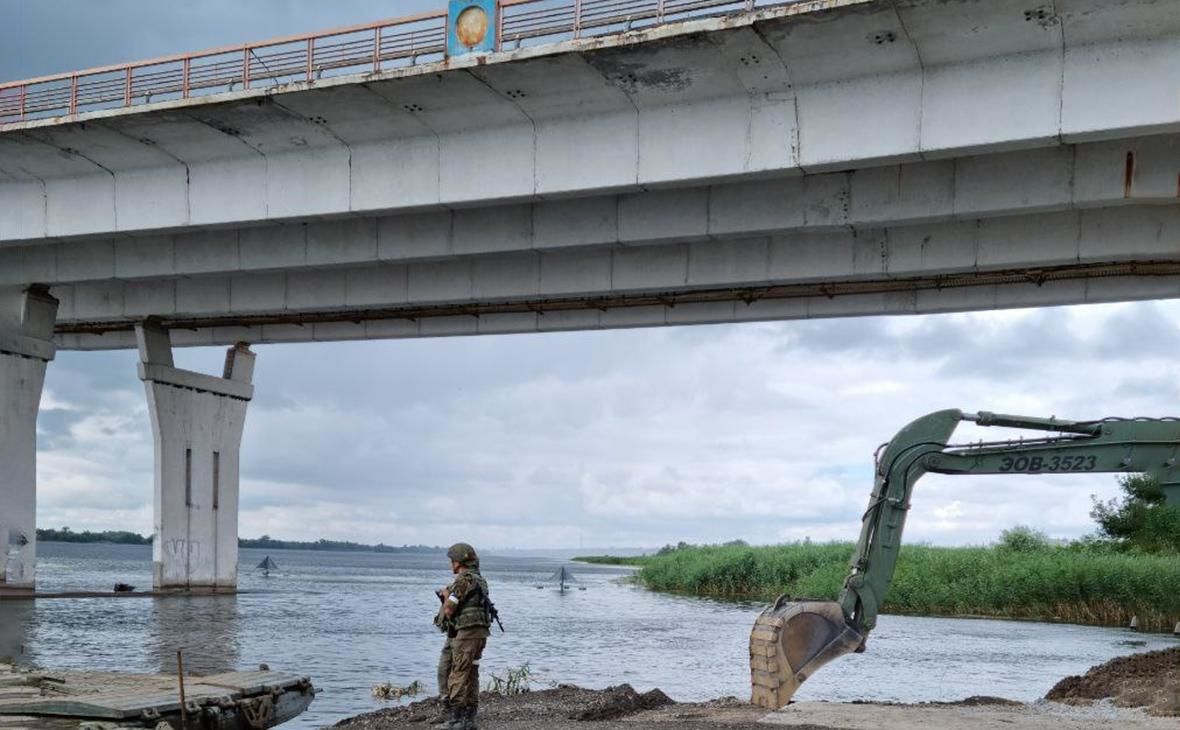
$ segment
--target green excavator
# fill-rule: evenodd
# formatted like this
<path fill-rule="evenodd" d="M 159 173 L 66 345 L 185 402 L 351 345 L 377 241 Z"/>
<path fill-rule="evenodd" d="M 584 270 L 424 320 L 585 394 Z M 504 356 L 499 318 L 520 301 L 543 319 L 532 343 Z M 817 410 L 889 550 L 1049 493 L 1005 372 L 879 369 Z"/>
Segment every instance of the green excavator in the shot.
<path fill-rule="evenodd" d="M 895 569 L 914 484 L 926 473 L 974 475 L 1122 472 L 1143 473 L 1158 479 L 1168 502 L 1180 505 L 1180 419 L 1110 418 L 1097 421 L 1068 421 L 980 412 L 972 414 L 953 409 L 931 413 L 910 423 L 875 454 L 875 484 L 849 571 L 837 602 L 781 597 L 757 618 L 749 639 L 753 703 L 772 710 L 786 706 L 802 683 L 824 665 L 845 654 L 864 651 L 867 636 L 875 626 Z M 948 442 L 956 427 L 964 421 L 986 426 L 1014 428 L 1040 432 L 1033 438 L 953 445 Z"/>

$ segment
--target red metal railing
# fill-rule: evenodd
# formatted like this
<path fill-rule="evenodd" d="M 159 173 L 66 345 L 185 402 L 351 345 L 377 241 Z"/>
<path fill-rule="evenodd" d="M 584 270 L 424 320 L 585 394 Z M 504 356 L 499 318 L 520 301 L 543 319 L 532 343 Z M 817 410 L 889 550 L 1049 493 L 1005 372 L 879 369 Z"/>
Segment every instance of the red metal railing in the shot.
<path fill-rule="evenodd" d="M 250 88 L 264 82 L 274 85 L 299 81 L 312 82 L 325 76 L 381 70 L 440 60 L 447 55 L 447 13 L 440 11 L 386 21 L 203 51 L 0 84 L 0 125 L 28 120 L 124 107 Z M 500 0 L 497 50 L 651 27 L 689 19 L 749 11 L 759 7 L 793 4 L 801 0 Z"/>

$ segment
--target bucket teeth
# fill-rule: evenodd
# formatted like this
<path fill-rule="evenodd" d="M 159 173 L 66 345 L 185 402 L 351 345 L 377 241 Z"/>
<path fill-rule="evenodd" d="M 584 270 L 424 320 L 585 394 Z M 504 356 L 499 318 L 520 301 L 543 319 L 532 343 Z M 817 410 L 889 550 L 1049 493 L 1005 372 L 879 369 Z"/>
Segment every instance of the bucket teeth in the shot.
<path fill-rule="evenodd" d="M 800 685 L 814 672 L 833 659 L 854 651 L 863 644 L 863 636 L 847 623 L 838 603 L 823 601 L 791 601 L 781 597 L 775 604 L 762 612 L 755 622 L 750 637 L 750 659 L 752 698 L 754 704 L 773 710 L 778 709 L 788 704 Z"/>

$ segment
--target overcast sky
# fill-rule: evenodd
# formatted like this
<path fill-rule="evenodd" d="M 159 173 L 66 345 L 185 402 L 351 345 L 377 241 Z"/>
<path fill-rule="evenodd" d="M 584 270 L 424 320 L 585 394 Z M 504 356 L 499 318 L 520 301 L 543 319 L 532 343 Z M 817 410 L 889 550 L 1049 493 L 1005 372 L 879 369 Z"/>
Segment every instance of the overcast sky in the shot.
<path fill-rule="evenodd" d="M 257 396 L 248 415 L 242 462 L 242 535 L 444 544 L 463 539 L 490 547 L 656 546 L 673 541 L 855 539 L 871 487 L 873 450 L 910 420 L 936 408 L 957 407 L 1070 418 L 1180 414 L 1179 305 L 1169 302 L 923 317 L 862 319 L 585 333 L 258 347 Z M 398 15 L 441 6 L 443 0 L 250 0 L 157 1 L 135 0 L 0 0 L 0 77 L 13 79 Z M 152 531 L 152 444 L 142 384 L 136 378 L 134 353 L 62 353 L 50 367 L 40 423 L 39 526 Z M 1091 532 L 1090 494 L 1111 497 L 1118 491 L 1110 476 L 927 478 L 918 485 L 906 538 L 940 544 L 985 543 L 1019 522 L 1064 538 Z M 180 352 L 179 365 L 219 373 L 223 350 Z"/>

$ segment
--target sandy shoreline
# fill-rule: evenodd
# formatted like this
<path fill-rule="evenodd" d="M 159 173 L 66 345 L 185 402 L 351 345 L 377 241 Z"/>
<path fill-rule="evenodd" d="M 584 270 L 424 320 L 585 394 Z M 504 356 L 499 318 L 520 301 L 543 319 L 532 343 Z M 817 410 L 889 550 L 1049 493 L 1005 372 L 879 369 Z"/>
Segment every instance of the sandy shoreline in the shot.
<path fill-rule="evenodd" d="M 644 727 L 664 727 L 688 730 L 765 730 L 774 726 L 801 730 L 907 730 L 924 727 L 946 730 L 1107 730 L 1113 727 L 1128 730 L 1176 730 L 1177 718 L 1148 716 L 1143 710 L 1119 708 L 1107 702 L 1086 708 L 1046 702 L 1030 705 L 983 697 L 959 703 L 920 705 L 895 705 L 809 702 L 793 704 L 773 714 L 733 698 L 704 703 L 676 703 L 659 708 L 635 711 L 612 719 L 577 719 L 579 712 L 608 696 L 630 688 L 616 688 L 598 691 L 562 688 L 512 697 L 487 697 L 481 710 L 480 727 L 489 730 L 633 730 Z M 438 709 L 432 700 L 406 708 L 376 712 L 353 718 L 337 726 L 351 730 L 410 730 L 428 727 Z"/>
<path fill-rule="evenodd" d="M 598 691 L 567 685 L 515 695 L 481 694 L 480 726 L 486 730 L 634 730 L 645 727 L 673 730 L 763 730 L 772 726 L 800 730 L 909 730 L 923 727 L 954 730 L 1175 730 L 1180 724 L 1180 647 L 1120 657 L 1090 669 L 1086 674 L 1064 678 L 1042 700 L 1029 704 L 992 697 L 972 697 L 958 702 L 913 704 L 801 702 L 772 713 L 735 697 L 695 703 L 676 703 L 658 689 L 640 694 L 626 684 Z M 440 713 L 436 698 L 429 699 L 368 713 L 342 721 L 335 726 L 349 730 L 423 730 Z M 78 721 L 0 716 L 0 728 L 77 728 Z M 8 667 L 8 681 L 0 682 L 0 694 L 37 692 L 26 680 L 36 673 Z"/>
<path fill-rule="evenodd" d="M 1064 678 L 1049 694 L 1048 699 L 1029 704 L 988 697 L 969 698 L 960 702 L 907 705 L 894 704 L 803 702 L 772 713 L 733 697 L 700 703 L 675 703 L 658 690 L 640 694 L 626 684 L 600 691 L 567 686 L 510 696 L 484 693 L 481 697 L 480 727 L 489 730 L 574 730 L 587 727 L 593 730 L 634 730 L 640 727 L 676 726 L 678 730 L 761 730 L 775 726 L 806 730 L 910 730 L 919 726 L 949 730 L 1106 730 L 1115 726 L 1121 730 L 1176 730 L 1180 719 L 1180 648 L 1122 657 L 1092 668 L 1086 675 Z M 347 730 L 413 730 L 428 727 L 439 711 L 434 698 L 358 716 L 336 725 Z"/>

